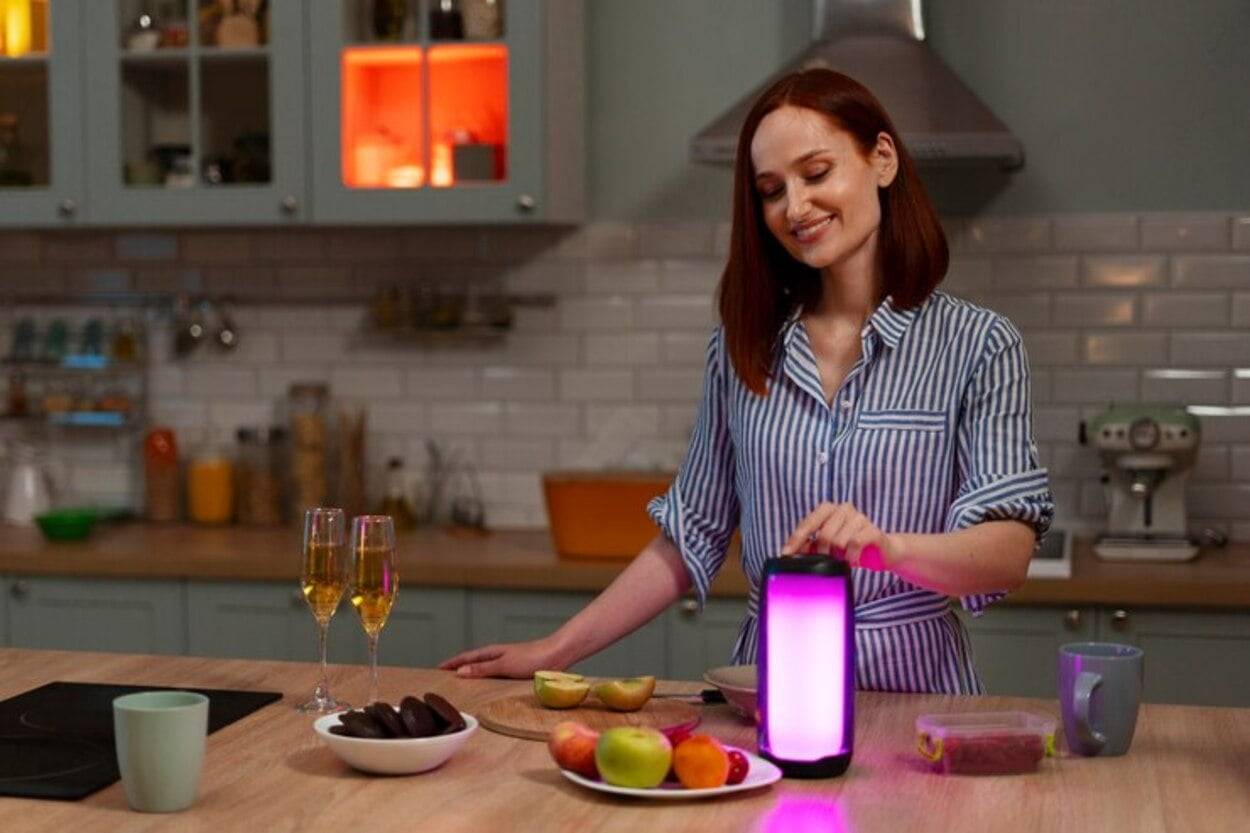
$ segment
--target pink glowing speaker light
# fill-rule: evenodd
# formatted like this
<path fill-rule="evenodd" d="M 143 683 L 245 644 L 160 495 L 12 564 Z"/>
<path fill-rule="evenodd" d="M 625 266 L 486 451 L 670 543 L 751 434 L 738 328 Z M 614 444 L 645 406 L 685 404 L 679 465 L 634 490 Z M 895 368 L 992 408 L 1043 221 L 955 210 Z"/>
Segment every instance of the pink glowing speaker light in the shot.
<path fill-rule="evenodd" d="M 843 562 L 822 555 L 769 559 L 764 572 L 760 617 L 760 638 L 758 659 L 759 705 L 758 744 L 761 755 L 777 764 L 788 777 L 831 777 L 845 772 L 852 756 L 855 658 L 852 586 L 849 567 Z"/>

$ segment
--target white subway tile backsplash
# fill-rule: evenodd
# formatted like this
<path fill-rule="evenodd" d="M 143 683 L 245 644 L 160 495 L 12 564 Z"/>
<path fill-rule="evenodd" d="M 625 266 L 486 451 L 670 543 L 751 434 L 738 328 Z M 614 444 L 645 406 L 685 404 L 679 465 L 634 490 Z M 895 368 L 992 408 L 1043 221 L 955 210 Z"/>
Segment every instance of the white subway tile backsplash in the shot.
<path fill-rule="evenodd" d="M 1231 476 L 1233 480 L 1250 482 L 1250 445 L 1239 445 L 1231 448 L 1230 452 L 1231 464 Z"/>
<path fill-rule="evenodd" d="M 317 328 L 328 328 L 330 321 L 329 308 L 325 306 L 301 305 L 299 306 L 286 306 L 269 309 L 263 308 L 258 311 L 257 324 L 266 329 L 305 331 Z"/>
<path fill-rule="evenodd" d="M 1031 366 L 1068 365 L 1078 363 L 1080 354 L 1080 339 L 1077 331 L 1062 331 L 1028 330 L 1022 334 L 1028 359 Z"/>
<path fill-rule="evenodd" d="M 697 416 L 697 403 L 665 405 L 661 411 L 661 418 L 660 435 L 666 438 L 688 440 L 692 433 Z"/>
<path fill-rule="evenodd" d="M 1191 478 L 1204 481 L 1228 481 L 1231 471 L 1230 450 L 1228 445 L 1206 442 L 1200 446 L 1194 466 L 1191 472 Z"/>
<path fill-rule="evenodd" d="M 670 293 L 689 294 L 698 294 L 711 297 L 718 286 L 724 267 L 723 259 L 668 259 L 660 263 L 661 273 L 660 277 L 662 290 Z"/>
<path fill-rule="evenodd" d="M 1124 404 L 1136 401 L 1138 396 L 1137 372 L 1133 370 L 1109 370 L 1057 369 L 1053 372 L 1052 401 L 1061 404 L 1071 403 L 1076 404 Z"/>
<path fill-rule="evenodd" d="M 643 369 L 639 371 L 638 389 L 639 397 L 645 401 L 674 402 L 697 401 L 702 391 L 703 369 L 680 370 L 658 369 Z"/>
<path fill-rule="evenodd" d="M 527 400 L 549 401 L 555 397 L 555 375 L 551 370 L 531 367 L 524 368 L 487 366 L 481 369 L 481 396 L 487 399 L 509 400 L 514 401 Z"/>
<path fill-rule="evenodd" d="M 1202 293 L 1194 292 L 1149 292 L 1142 296 L 1142 322 L 1143 326 L 1166 327 L 1223 327 L 1229 324 L 1229 306 L 1228 297 L 1225 293 L 1213 292 Z"/>
<path fill-rule="evenodd" d="M 1097 450 L 1091 446 L 1085 446 L 1074 443 L 1057 442 L 1048 447 L 1047 459 L 1044 463 L 1053 478 L 1097 478 L 1102 470 L 1101 462 Z"/>
<path fill-rule="evenodd" d="M 322 366 L 296 364 L 270 368 L 263 368 L 258 371 L 259 375 L 258 393 L 263 396 L 283 397 L 287 396 L 291 385 L 301 383 L 329 383 L 329 368 Z"/>
<path fill-rule="evenodd" d="M 1213 365 L 1236 366 L 1250 362 L 1250 333 L 1238 332 L 1173 332 L 1172 336 L 1171 357 L 1173 362 L 1182 365 L 1209 366 Z"/>
<path fill-rule="evenodd" d="M 1230 224 L 1228 215 L 1220 213 L 1183 215 L 1184 214 L 1143 215 L 1141 222 L 1142 248 L 1147 251 L 1185 252 L 1190 251 L 1223 251 L 1228 249 L 1230 244 Z"/>
<path fill-rule="evenodd" d="M 1051 221 L 1047 218 L 1005 217 L 990 217 L 969 219 L 962 233 L 963 246 L 970 252 L 1036 252 L 1048 250 L 1051 245 Z"/>
<path fill-rule="evenodd" d="M 1091 286 L 1128 288 L 1146 286 L 1163 286 L 1166 282 L 1166 259 L 1161 256 L 1139 255 L 1103 255 L 1082 257 L 1082 275 L 1083 283 Z"/>
<path fill-rule="evenodd" d="M 706 364 L 709 336 L 705 333 L 696 332 L 692 333 L 685 332 L 673 333 L 663 333 L 662 352 L 662 362 L 669 367 L 680 366 L 693 366 L 702 367 Z"/>
<path fill-rule="evenodd" d="M 643 257 L 711 257 L 715 223 L 703 221 L 674 221 L 639 224 L 639 254 Z"/>
<path fill-rule="evenodd" d="M 1085 339 L 1085 358 L 1090 365 L 1139 365 L 1143 363 L 1161 363 L 1167 361 L 1168 351 L 1168 337 L 1166 333 L 1099 333 L 1087 335 Z"/>
<path fill-rule="evenodd" d="M 367 429 L 370 433 L 377 432 L 400 435 L 423 432 L 427 427 L 426 417 L 427 405 L 420 402 L 406 402 L 400 403 L 380 402 L 369 404 L 367 412 Z"/>
<path fill-rule="evenodd" d="M 477 375 L 472 369 L 464 368 L 430 367 L 422 367 L 406 370 L 404 386 L 407 396 L 418 401 L 435 400 L 466 400 L 477 396 Z"/>
<path fill-rule="evenodd" d="M 543 438 L 526 439 L 518 438 L 491 438 L 480 441 L 480 457 L 486 466 L 503 471 L 531 471 L 538 472 L 552 468 L 555 464 L 555 445 L 553 439 Z"/>
<path fill-rule="evenodd" d="M 731 241 L 732 229 L 732 224 L 727 220 L 716 223 L 714 232 L 713 243 L 713 256 L 720 258 L 725 258 L 728 254 Z"/>
<path fill-rule="evenodd" d="M 285 331 L 280 336 L 282 357 L 289 362 L 312 362 L 332 364 L 341 363 L 347 356 L 347 338 L 343 334 L 326 329 L 310 333 L 301 333 L 297 331 Z"/>
<path fill-rule="evenodd" d="M 117 260 L 144 261 L 152 261 L 175 260 L 178 255 L 177 237 L 172 234 L 119 233 L 114 239 Z"/>
<path fill-rule="evenodd" d="M 508 436 L 565 437 L 580 433 L 582 425 L 580 409 L 572 404 L 546 405 L 519 403 L 505 405 L 504 430 Z"/>
<path fill-rule="evenodd" d="M 460 227 L 435 227 L 423 226 L 405 229 L 400 232 L 401 244 L 401 256 L 406 260 L 414 260 L 420 262 L 470 262 L 478 259 L 478 232 L 476 228 Z"/>
<path fill-rule="evenodd" d="M 192 231 L 181 234 L 180 248 L 183 261 L 187 263 L 206 264 L 236 263 L 245 265 L 253 262 L 252 242 L 254 235 L 241 231 L 235 232 Z"/>
<path fill-rule="evenodd" d="M 403 391 L 403 373 L 400 369 L 355 367 L 332 369 L 329 376 L 334 396 L 366 400 L 399 398 Z"/>
<path fill-rule="evenodd" d="M 655 260 L 631 260 L 629 261 L 607 261 L 593 262 L 587 265 L 585 281 L 586 291 L 593 294 L 645 293 L 656 293 L 660 287 L 660 269 L 659 262 Z"/>
<path fill-rule="evenodd" d="M 597 442 L 625 447 L 635 442 L 640 437 L 654 436 L 660 433 L 661 409 L 656 405 L 632 405 L 614 404 L 612 405 L 587 405 L 585 417 L 588 435 Z"/>
<path fill-rule="evenodd" d="M 234 431 L 241 426 L 267 426 L 275 422 L 276 413 L 275 402 L 269 399 L 257 399 L 244 401 L 210 400 L 208 404 L 209 412 L 208 417 L 210 426 L 214 431 L 219 441 L 226 440 L 233 443 L 235 439 Z"/>
<path fill-rule="evenodd" d="M 984 292 L 990 289 L 993 283 L 994 271 L 994 262 L 990 257 L 953 253 L 946 276 L 941 286 L 942 289 L 956 295 Z"/>
<path fill-rule="evenodd" d="M 1132 251 L 1139 247 L 1139 222 L 1137 216 L 1118 214 L 1095 214 L 1091 215 L 1071 215 L 1056 217 L 1053 224 L 1054 246 L 1059 251 L 1093 252 L 1110 251 Z"/>
<path fill-rule="evenodd" d="M 588 334 L 584 337 L 585 361 L 588 366 L 633 366 L 658 364 L 660 360 L 660 335 L 656 333 L 636 332 L 621 334 Z"/>
<path fill-rule="evenodd" d="M 1214 405 L 1228 402 L 1228 375 L 1223 371 L 1163 369 L 1156 368 L 1143 371 L 1141 382 L 1141 398 L 1143 402 Z"/>
<path fill-rule="evenodd" d="M 474 435 L 487 435 L 498 436 L 503 432 L 504 422 L 504 408 L 500 403 L 490 402 L 478 402 L 444 403 L 440 402 L 429 405 L 428 410 L 429 427 L 432 432 Z"/>
<path fill-rule="evenodd" d="M 281 263 L 316 262 L 323 261 L 327 255 L 327 242 L 325 234 L 315 229 L 300 230 L 290 229 L 288 230 L 273 230 L 263 234 L 253 234 L 251 242 L 252 255 L 256 261 Z"/>
<path fill-rule="evenodd" d="M 580 294 L 583 287 L 585 265 L 580 263 L 545 260 L 536 260 L 507 268 L 504 274 L 504 286 L 508 292 L 520 295 L 547 294 L 569 295 Z"/>
<path fill-rule="evenodd" d="M 1250 484 L 1207 484 L 1190 482 L 1185 499 L 1190 512 L 1200 511 L 1207 516 L 1250 520 Z"/>
<path fill-rule="evenodd" d="M 580 362 L 582 353 L 581 340 L 579 336 L 569 334 L 553 335 L 518 334 L 509 335 L 505 346 L 492 361 L 506 361 L 511 364 L 524 364 L 562 366 L 576 365 Z"/>
<path fill-rule="evenodd" d="M 996 256 L 992 261 L 994 287 L 999 290 L 1032 290 L 1076 287 L 1078 279 L 1078 258 L 1071 255 L 1037 255 L 1033 256 Z"/>
<path fill-rule="evenodd" d="M 585 256 L 592 260 L 610 260 L 634 258 L 637 254 L 638 238 L 638 231 L 634 223 L 616 222 L 596 222 L 581 226 L 576 235 L 582 239 L 580 246 Z"/>
<path fill-rule="evenodd" d="M 1054 320 L 1066 326 L 1126 326 L 1134 323 L 1136 316 L 1136 302 L 1135 295 L 1131 293 L 1108 293 L 1087 292 L 1078 294 L 1070 293 L 1055 294 L 1053 312 Z"/>
<path fill-rule="evenodd" d="M 1173 258 L 1172 275 L 1173 285 L 1184 288 L 1203 288 L 1246 289 L 1250 288 L 1250 255 L 1230 255 L 1213 256 L 1182 256 Z"/>
<path fill-rule="evenodd" d="M 1047 293 L 1010 293 L 998 292 L 977 295 L 976 302 L 1005 316 L 1018 328 L 1044 327 L 1051 322 L 1051 295 Z M 1059 317 L 1058 321 L 1066 325 L 1073 323 Z"/>
<path fill-rule="evenodd" d="M 559 372 L 559 398 L 563 401 L 579 402 L 610 401 L 631 401 L 634 397 L 634 379 L 633 372 L 628 370 L 602 369 L 564 369 Z"/>
<path fill-rule="evenodd" d="M 1232 246 L 1235 251 L 1250 251 L 1250 216 L 1239 216 L 1232 219 Z"/>
<path fill-rule="evenodd" d="M 257 371 L 251 368 L 207 366 L 194 366 L 187 369 L 187 389 L 190 395 L 201 397 L 245 398 L 256 396 L 258 391 L 258 380 Z"/>
<path fill-rule="evenodd" d="M 1209 443 L 1250 444 L 1250 411 L 1232 413 L 1227 415 L 1203 413 L 1199 415 L 1201 422 L 1203 441 Z"/>
<path fill-rule="evenodd" d="M 702 329 L 708 334 L 715 325 L 717 317 L 711 298 L 703 295 L 661 295 L 640 298 L 637 303 L 636 319 L 638 326 L 643 328 L 667 330 L 676 329 Z"/>
<path fill-rule="evenodd" d="M 633 325 L 633 304 L 629 298 L 622 296 L 613 296 L 601 297 L 595 296 L 583 298 L 566 298 L 561 300 L 559 309 L 562 329 L 572 332 L 611 330 L 625 330 Z"/>

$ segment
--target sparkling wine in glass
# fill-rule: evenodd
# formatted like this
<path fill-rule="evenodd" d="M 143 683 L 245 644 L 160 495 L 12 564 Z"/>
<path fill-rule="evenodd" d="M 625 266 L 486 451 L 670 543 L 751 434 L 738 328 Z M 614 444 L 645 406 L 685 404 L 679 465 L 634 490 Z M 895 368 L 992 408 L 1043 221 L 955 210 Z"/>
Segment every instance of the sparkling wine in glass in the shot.
<path fill-rule="evenodd" d="M 345 515 L 340 508 L 314 508 L 305 511 L 300 580 L 302 593 L 313 614 L 318 634 L 320 665 L 320 677 L 311 700 L 298 707 L 299 712 L 323 714 L 348 708 L 348 704 L 335 699 L 329 692 L 327 674 L 327 637 L 330 621 L 347 589 L 350 564 L 346 543 Z"/>
<path fill-rule="evenodd" d="M 384 515 L 367 515 L 354 518 L 351 536 L 352 570 L 351 601 L 368 639 L 370 670 L 370 684 L 367 704 L 378 701 L 378 681 L 377 658 L 379 635 L 386 623 L 394 603 L 398 587 L 398 577 L 395 553 L 395 532 L 392 517 Z"/>

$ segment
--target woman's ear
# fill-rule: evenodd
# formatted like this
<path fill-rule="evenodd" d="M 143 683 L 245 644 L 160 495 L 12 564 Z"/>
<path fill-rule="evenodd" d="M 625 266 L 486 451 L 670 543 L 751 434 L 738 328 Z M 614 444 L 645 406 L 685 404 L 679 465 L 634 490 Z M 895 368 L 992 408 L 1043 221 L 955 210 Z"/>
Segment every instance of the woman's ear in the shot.
<path fill-rule="evenodd" d="M 896 147 L 893 140 L 888 133 L 883 131 L 878 134 L 876 143 L 871 156 L 871 162 L 877 173 L 877 180 L 879 188 L 886 188 L 892 183 L 897 174 L 898 168 L 898 157 Z"/>

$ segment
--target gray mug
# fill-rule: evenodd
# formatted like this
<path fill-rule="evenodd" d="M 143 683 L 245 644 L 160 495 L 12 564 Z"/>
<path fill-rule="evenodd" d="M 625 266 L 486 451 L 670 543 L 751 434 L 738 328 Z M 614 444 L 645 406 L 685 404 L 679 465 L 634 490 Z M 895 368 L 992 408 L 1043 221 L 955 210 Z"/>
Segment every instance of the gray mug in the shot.
<path fill-rule="evenodd" d="M 1144 652 L 1135 646 L 1112 643 L 1085 642 L 1063 645 L 1059 652 L 1059 695 L 1066 739 L 1070 750 L 1081 755 L 1115 756 L 1127 753 L 1134 734 L 1141 696 Z"/>
<path fill-rule="evenodd" d="M 183 691 L 148 691 L 121 696 L 113 700 L 114 729 L 118 764 L 127 800 L 132 809 L 145 812 L 174 812 L 190 806 L 195 799 L 205 751 L 209 700 L 202 694 Z"/>

